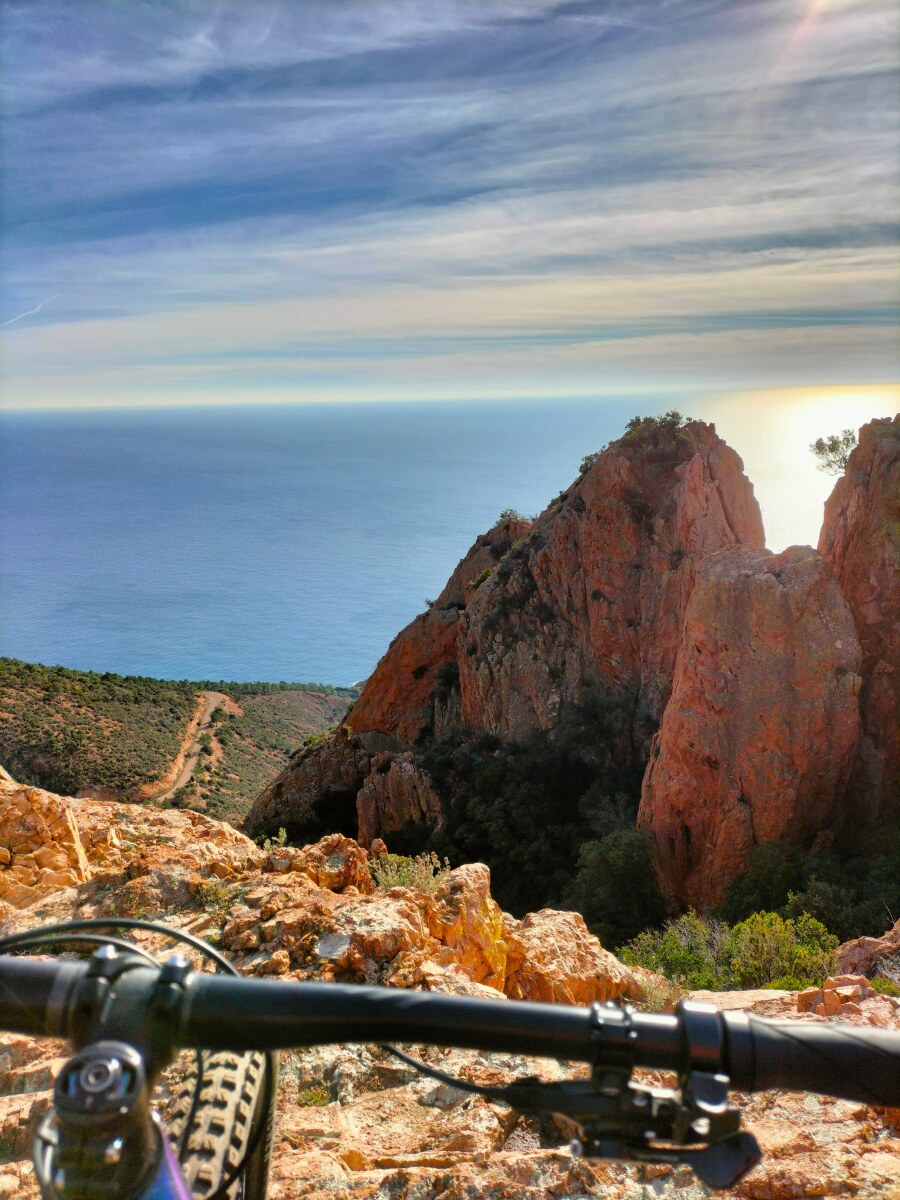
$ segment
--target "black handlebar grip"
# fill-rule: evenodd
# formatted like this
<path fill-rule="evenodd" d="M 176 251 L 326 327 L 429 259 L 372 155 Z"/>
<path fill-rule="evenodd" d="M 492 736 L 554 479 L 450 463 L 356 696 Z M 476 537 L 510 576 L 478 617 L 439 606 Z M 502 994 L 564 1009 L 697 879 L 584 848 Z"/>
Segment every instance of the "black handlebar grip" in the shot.
<path fill-rule="evenodd" d="M 773 1021 L 728 1011 L 723 1016 L 726 1038 L 726 1070 L 734 1087 L 741 1090 L 758 1091 L 774 1088 L 813 1092 L 843 1099 L 890 1107 L 900 1106 L 900 1033 L 870 1028 L 861 1031 L 848 1024 L 790 1021 Z"/>
<path fill-rule="evenodd" d="M 36 1036 L 65 1036 L 68 998 L 76 981 L 83 977 L 87 969 L 85 964 L 9 957 L 3 959 L 0 974 L 0 1030 Z"/>

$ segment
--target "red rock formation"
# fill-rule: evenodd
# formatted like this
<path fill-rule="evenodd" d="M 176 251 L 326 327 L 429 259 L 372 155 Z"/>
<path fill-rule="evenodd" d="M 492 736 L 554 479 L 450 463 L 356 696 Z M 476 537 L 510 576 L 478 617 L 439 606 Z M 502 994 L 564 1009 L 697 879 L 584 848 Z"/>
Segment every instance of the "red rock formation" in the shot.
<path fill-rule="evenodd" d="M 245 827 L 251 834 L 268 833 L 275 835 L 282 826 L 290 833 L 293 828 L 302 827 L 313 838 L 319 833 L 336 831 L 347 833 L 355 832 L 356 797 L 368 773 L 373 750 L 383 748 L 375 745 L 369 750 L 356 738 L 349 738 L 346 728 L 341 727 L 333 735 L 303 748 L 292 756 L 290 765 L 257 797 L 245 822 Z"/>
<path fill-rule="evenodd" d="M 517 739 L 535 727 L 552 728 L 564 703 L 579 700 L 587 681 L 615 694 L 653 722 L 659 719 L 669 692 L 683 610 L 691 591 L 696 566 L 703 555 L 735 544 L 764 545 L 760 512 L 739 457 L 717 437 L 714 427 L 695 421 L 680 431 L 661 429 L 624 437 L 602 453 L 588 472 L 536 521 L 529 539 L 508 555 L 472 597 L 461 620 L 462 652 L 459 657 L 462 718 L 468 728 Z"/>
<path fill-rule="evenodd" d="M 890 419 L 872 421 L 860 430 L 859 446 L 852 453 L 845 472 L 827 502 L 818 551 L 830 562 L 852 613 L 862 649 L 862 685 L 860 704 L 864 735 L 852 788 L 858 805 L 853 819 L 879 831 L 894 829 L 900 816 L 900 415 Z"/>
<path fill-rule="evenodd" d="M 354 733 L 378 732 L 394 739 L 397 747 L 412 747 L 422 733 L 432 731 L 442 715 L 435 711 L 448 690 L 440 671 L 456 661 L 459 611 L 475 591 L 475 582 L 484 572 L 492 570 L 512 545 L 528 533 L 532 524 L 525 520 L 512 520 L 500 523 L 476 541 L 455 569 L 445 587 L 429 611 L 419 615 L 397 635 L 345 719 L 348 727 Z"/>
<path fill-rule="evenodd" d="M 417 766 L 411 753 L 407 752 L 397 755 L 384 752 L 374 756 L 369 773 L 357 796 L 357 808 L 360 843 L 369 847 L 380 834 L 385 837 L 414 823 L 424 823 L 432 830 L 440 829 L 442 816 L 441 804 L 428 775 Z"/>
<path fill-rule="evenodd" d="M 345 720 L 348 727 L 353 733 L 376 732 L 392 737 L 397 747 L 413 745 L 423 731 L 433 726 L 435 693 L 440 687 L 440 669 L 450 663 L 455 663 L 458 620 L 456 608 L 439 608 L 435 605 L 427 612 L 418 616 L 398 635 L 367 681 L 362 693 L 350 710 Z"/>
<path fill-rule="evenodd" d="M 832 817 L 849 775 L 858 734 L 859 646 L 848 607 L 826 562 L 809 547 L 793 547 L 778 555 L 748 546 L 711 554 L 698 568 L 696 583 L 685 615 L 672 693 L 645 775 L 638 821 L 653 836 L 660 883 L 667 900 L 704 910 L 721 900 L 726 881 L 746 866 L 753 845 L 775 839 L 807 845 Z"/>
<path fill-rule="evenodd" d="M 436 602 L 437 607 L 459 606 L 464 607 L 476 590 L 477 582 L 485 572 L 491 572 L 513 545 L 527 537 L 532 527 L 532 522 L 524 518 L 517 518 L 499 523 L 486 533 L 478 538 L 455 569 Z"/>
<path fill-rule="evenodd" d="M 456 726 L 518 740 L 536 727 L 552 730 L 559 717 L 593 687 L 602 699 L 612 695 L 620 709 L 616 744 L 610 748 L 608 731 L 598 729 L 597 740 L 625 766 L 643 765 L 649 740 L 669 693 L 682 616 L 701 557 L 729 545 L 763 546 L 761 514 L 739 457 L 717 437 L 714 427 L 695 421 L 681 430 L 651 426 L 616 441 L 574 485 L 535 522 L 504 522 L 476 541 L 429 612 L 421 615 L 397 636 L 344 721 L 349 731 L 301 756 L 254 804 L 245 826 L 255 834 L 295 826 L 307 837 L 319 836 L 326 827 L 309 822 L 322 795 L 343 796 L 352 785 L 359 796 L 360 835 L 364 841 L 397 827 L 397 815 L 422 807 L 415 795 L 384 797 L 385 782 L 370 778 L 371 752 L 412 750 L 420 739 Z M 440 817 L 429 799 L 427 820 L 435 827 Z M 406 781 L 401 772 L 391 777 L 392 786 Z"/>

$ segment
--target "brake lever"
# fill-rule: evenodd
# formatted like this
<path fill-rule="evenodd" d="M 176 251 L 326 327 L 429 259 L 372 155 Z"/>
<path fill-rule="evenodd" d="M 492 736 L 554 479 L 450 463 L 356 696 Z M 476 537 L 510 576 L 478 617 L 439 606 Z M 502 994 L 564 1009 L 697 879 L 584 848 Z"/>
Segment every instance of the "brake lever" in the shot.
<path fill-rule="evenodd" d="M 574 1125 L 576 1133 L 570 1152 L 583 1157 L 687 1164 L 706 1185 L 716 1188 L 730 1187 L 762 1159 L 756 1138 L 740 1129 L 740 1111 L 728 1103 L 729 1080 L 726 1076 L 697 1071 L 689 1072 L 676 1088 L 649 1087 L 631 1080 L 629 1070 L 597 1067 L 591 1080 L 548 1082 L 532 1079 L 516 1081 L 501 1089 L 504 1100 L 520 1111 L 535 1115 L 553 1113 Z"/>

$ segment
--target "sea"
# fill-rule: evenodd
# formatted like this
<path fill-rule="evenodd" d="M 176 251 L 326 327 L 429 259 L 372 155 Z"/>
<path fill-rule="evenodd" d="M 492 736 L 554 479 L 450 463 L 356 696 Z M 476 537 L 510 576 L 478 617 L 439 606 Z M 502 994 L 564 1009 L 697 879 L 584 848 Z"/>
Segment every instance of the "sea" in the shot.
<path fill-rule="evenodd" d="M 676 408 L 718 424 L 719 431 L 743 455 L 760 499 L 771 549 L 817 540 L 824 499 L 834 482 L 817 473 L 807 447 L 810 438 L 875 416 L 863 400 L 826 413 L 820 404 L 798 422 L 796 409 L 757 401 L 645 396 L 445 403 L 333 404 L 20 412 L 0 413 L 0 655 L 87 670 L 183 679 L 318 681 L 347 686 L 368 676 L 396 633 L 438 594 L 459 558 L 505 507 L 534 515 L 576 477 L 582 457 L 621 435 L 628 417 Z"/>

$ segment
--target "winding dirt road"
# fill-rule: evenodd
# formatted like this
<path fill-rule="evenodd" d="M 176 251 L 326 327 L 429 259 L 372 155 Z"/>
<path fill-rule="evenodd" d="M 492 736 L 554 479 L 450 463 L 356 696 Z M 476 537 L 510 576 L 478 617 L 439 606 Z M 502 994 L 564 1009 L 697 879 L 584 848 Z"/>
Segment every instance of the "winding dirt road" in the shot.
<path fill-rule="evenodd" d="M 173 786 L 164 792 L 151 798 L 154 803 L 172 798 L 177 790 L 187 784 L 191 778 L 202 753 L 201 742 L 203 735 L 210 732 L 212 714 L 217 707 L 227 705 L 229 698 L 222 693 L 212 692 L 203 692 L 204 705 L 198 726 L 194 735 L 193 744 L 186 755 L 180 772 Z"/>

